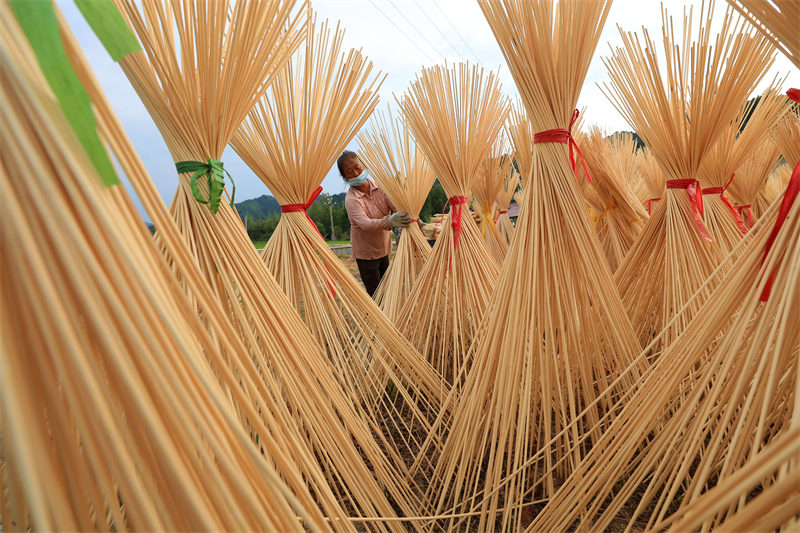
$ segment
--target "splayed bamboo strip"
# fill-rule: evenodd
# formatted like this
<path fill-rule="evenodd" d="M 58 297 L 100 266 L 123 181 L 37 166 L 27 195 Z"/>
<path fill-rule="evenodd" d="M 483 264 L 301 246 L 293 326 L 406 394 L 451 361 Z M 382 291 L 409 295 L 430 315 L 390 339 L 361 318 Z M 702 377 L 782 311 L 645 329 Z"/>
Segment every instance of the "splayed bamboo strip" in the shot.
<path fill-rule="evenodd" d="M 800 324 L 795 317 L 800 298 L 800 242 L 795 238 L 800 226 L 800 201 L 789 196 L 774 204 L 750 232 L 751 243 L 742 240 L 737 247 L 745 248 L 739 260 L 732 252 L 725 261 L 735 264 L 728 274 L 721 264 L 712 277 L 726 277 L 680 336 L 673 341 L 643 377 L 617 419 L 613 421 L 582 464 L 531 526 L 543 529 L 563 528 L 577 520 L 593 528 L 604 529 L 625 505 L 637 504 L 628 530 L 639 516 L 647 519 L 648 529 L 676 510 L 698 501 L 705 491 L 721 485 L 792 429 L 796 430 L 800 403 Z M 736 494 L 737 500 L 703 519 L 703 530 L 715 527 L 725 516 L 745 506 L 750 488 Z M 760 478 L 759 482 L 765 491 L 782 478 Z M 798 165 L 794 194 L 800 186 L 800 169 Z M 771 283 L 771 293 L 765 292 L 766 283 Z M 782 227 L 775 224 L 776 212 Z"/>
<path fill-rule="evenodd" d="M 620 134 L 613 138 L 605 137 L 599 129 L 592 128 L 581 144 L 593 182 L 585 187 L 590 187 L 596 192 L 599 202 L 596 206 L 599 210 L 595 225 L 599 239 L 612 272 L 615 271 L 627 252 L 638 237 L 648 217 L 646 210 L 628 186 L 636 172 L 636 144 L 631 134 Z"/>
<path fill-rule="evenodd" d="M 602 251 L 588 219 L 565 145 L 537 141 L 534 145 L 531 177 L 525 188 L 524 206 L 482 329 L 471 350 L 473 360 L 449 434 L 434 471 L 427 496 L 434 509 L 458 512 L 480 511 L 480 516 L 448 522 L 456 529 L 520 530 L 528 502 L 554 491 L 560 477 L 565 476 L 580 459 L 582 451 L 567 452 L 605 412 L 605 405 L 596 405 L 578 420 L 576 416 L 593 402 L 596 392 L 609 385 L 640 349 L 618 297 Z M 526 1 L 480 1 L 481 7 L 504 54 L 536 132 L 569 127 L 576 101 L 610 7 L 610 2 Z M 574 423 L 573 432 L 561 433 L 562 428 Z M 535 495 L 533 487 L 544 485 Z"/>
<path fill-rule="evenodd" d="M 2 328 L 0 366 L 4 471 L 2 475 L 2 528 L 71 529 L 295 529 L 302 526 L 295 516 L 300 513 L 308 527 L 328 529 L 305 481 L 286 451 L 269 439 L 256 447 L 216 377 L 208 369 L 206 358 L 222 356 L 164 261 L 121 184 L 105 189 L 44 80 L 8 5 L 0 4 L 0 69 L 3 73 L 0 108 L 4 126 L 0 135 L 5 150 L 0 167 L 0 183 L 8 191 L 0 219 L 0 280 Z"/>
<path fill-rule="evenodd" d="M 444 227 L 400 314 L 398 326 L 405 335 L 449 382 L 457 384 L 466 362 L 466 351 L 480 322 L 497 278 L 498 266 L 486 247 L 466 205 L 472 184 L 480 171 L 480 167 L 499 134 L 508 112 L 508 103 L 501 93 L 497 76 L 493 73 L 486 74 L 480 67 L 460 63 L 451 67 L 436 66 L 422 70 L 399 102 L 404 114 L 404 121 L 413 133 L 449 198 L 450 213 L 443 223 Z"/>
<path fill-rule="evenodd" d="M 724 17 L 719 34 L 713 37 L 709 31 L 712 10 L 710 6 L 707 12 L 701 12 L 697 38 L 693 41 L 692 12 L 684 16 L 682 35 L 676 38 L 671 16 L 662 8 L 664 46 L 667 62 L 660 66 L 655 44 L 644 30 L 643 42 L 637 35 L 621 31 L 623 46 L 605 60 L 613 85 L 604 87 L 604 92 L 645 142 L 660 165 L 668 182 L 663 199 L 656 204 L 646 227 L 615 273 L 615 281 L 640 342 L 645 345 L 670 322 L 670 332 L 660 336 L 661 342 L 670 342 L 693 316 L 691 312 L 683 313 L 679 321 L 670 321 L 720 263 L 724 253 L 708 234 L 702 220 L 702 194 L 696 178 L 702 161 L 719 137 L 723 128 L 735 118 L 740 106 L 771 63 L 771 47 L 768 41 L 747 27 L 742 19 L 735 20 L 729 10 Z M 695 297 L 692 301 L 696 311 L 704 299 Z M 709 294 L 714 286 L 706 286 L 705 295 Z M 643 268 L 650 275 L 642 277 Z"/>
<path fill-rule="evenodd" d="M 333 489 L 350 513 L 391 516 L 393 512 L 379 485 L 396 486 L 396 479 L 385 467 L 386 459 L 370 430 L 341 387 L 340 375 L 334 375 L 325 354 L 302 322 L 253 247 L 234 211 L 222 203 L 216 216 L 191 198 L 187 176 L 182 177 L 171 211 L 185 246 L 179 246 L 169 224 L 158 226 L 159 240 L 180 276 L 187 276 L 189 261 L 196 261 L 205 279 L 186 285 L 199 292 L 201 285 L 214 294 L 226 320 L 218 325 L 220 332 L 209 326 L 216 339 L 234 331 L 247 351 L 225 361 L 242 377 L 249 401 L 260 411 L 265 397 L 284 402 L 293 415 L 289 419 L 305 438 L 302 446 L 324 466 L 330 488 L 320 485 L 320 493 Z M 204 43 L 211 38 L 201 23 L 192 27 L 203 35 L 197 36 L 184 28 L 184 33 L 175 32 L 171 23 L 158 24 L 159 17 L 170 23 L 170 10 L 161 10 L 151 2 L 145 3 L 147 26 L 132 4 L 122 7 L 151 56 L 131 54 L 120 61 L 152 115 L 177 160 L 192 157 L 218 157 L 225 144 L 215 141 L 214 129 L 194 130 L 191 125 L 204 119 L 195 107 L 184 109 L 173 100 L 181 101 L 183 84 L 199 83 L 194 92 L 216 85 L 249 86 L 253 98 L 262 82 L 247 71 L 247 60 L 223 67 L 221 72 L 207 72 L 206 84 L 200 84 L 193 68 L 178 70 L 172 40 L 161 37 L 178 35 L 183 41 L 180 57 L 188 61 L 187 53 L 205 57 Z M 237 3 L 236 13 L 222 43 L 236 42 L 238 31 L 266 38 L 270 28 L 258 29 L 259 19 L 265 21 L 263 8 Z M 244 103 L 216 101 L 219 107 L 208 112 L 226 124 L 230 114 L 248 110 Z M 198 309 L 209 322 L 212 313 L 196 295 Z M 218 152 L 204 152 L 203 146 L 221 145 Z M 270 57 L 246 56 L 259 65 Z M 147 184 L 140 183 L 139 196 L 149 193 Z M 220 65 L 203 59 L 201 65 Z M 188 247 L 192 258 L 183 253 Z"/>
<path fill-rule="evenodd" d="M 798 6 L 796 0 L 727 0 L 729 4 L 742 14 L 772 42 L 796 67 L 800 68 L 800 34 L 797 30 L 797 14 Z"/>
<path fill-rule="evenodd" d="M 399 211 L 407 211 L 412 218 L 412 224 L 403 228 L 397 242 L 397 250 L 375 293 L 375 300 L 390 320 L 395 323 L 412 287 L 431 251 L 431 247 L 416 221 L 433 183 L 435 177 L 422 152 L 416 145 L 409 130 L 402 125 L 401 121 L 392 117 L 391 109 L 387 107 L 388 117 L 380 113 L 373 117 L 371 131 L 362 132 L 358 137 L 360 156 L 379 186 Z"/>
<path fill-rule="evenodd" d="M 405 479 L 404 453 L 416 453 L 419 439 L 428 431 L 427 413 L 438 413 L 439 396 L 447 390 L 435 371 L 389 321 L 321 237 L 305 211 L 333 161 L 361 127 L 377 103 L 377 92 L 381 79 L 372 73 L 372 64 L 358 51 L 341 54 L 343 30 L 330 31 L 326 23 L 309 23 L 306 47 L 278 76 L 273 86 L 248 116 L 231 143 L 235 150 L 267 186 L 283 207 L 280 223 L 264 250 L 263 259 L 315 337 L 326 349 L 329 359 L 347 393 L 382 444 L 388 463 L 378 475 L 406 514 L 416 511 L 416 498 Z"/>
<path fill-rule="evenodd" d="M 477 178 L 473 184 L 472 190 L 476 203 L 477 211 L 480 215 L 479 228 L 483 239 L 492 255 L 496 260 L 501 265 L 508 250 L 508 243 L 502 235 L 495 221 L 496 216 L 499 216 L 499 209 L 496 204 L 496 199 L 504 183 L 511 175 L 512 165 L 512 156 L 504 152 L 505 143 L 496 142 L 489 156 L 484 160 Z"/>
<path fill-rule="evenodd" d="M 514 233 L 514 226 L 508 214 L 510 204 L 517 190 L 520 180 L 520 173 L 512 167 L 510 173 L 503 179 L 502 186 L 496 197 L 497 208 L 499 209 L 496 223 L 498 230 L 505 240 L 507 244 L 511 244 Z"/>
<path fill-rule="evenodd" d="M 746 232 L 745 223 L 740 216 L 739 210 L 735 208 L 725 193 L 729 186 L 734 195 L 739 182 L 748 179 L 759 179 L 755 176 L 741 176 L 734 174 L 749 155 L 753 154 L 756 148 L 767 140 L 774 127 L 788 111 L 787 99 L 772 87 L 762 94 L 757 106 L 753 103 L 742 106 L 738 116 L 723 129 L 719 139 L 709 151 L 699 170 L 699 177 L 703 193 L 704 214 L 703 218 L 710 235 L 726 255 L 730 252 Z"/>

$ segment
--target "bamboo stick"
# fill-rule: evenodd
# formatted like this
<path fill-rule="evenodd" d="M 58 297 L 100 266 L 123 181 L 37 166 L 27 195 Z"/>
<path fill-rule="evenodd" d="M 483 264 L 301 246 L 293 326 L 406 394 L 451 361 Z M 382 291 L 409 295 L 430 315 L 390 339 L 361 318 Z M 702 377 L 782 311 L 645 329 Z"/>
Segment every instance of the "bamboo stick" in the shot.
<path fill-rule="evenodd" d="M 797 0 L 727 0 L 729 4 L 739 12 L 775 45 L 796 67 L 800 68 L 800 36 L 797 31 Z"/>

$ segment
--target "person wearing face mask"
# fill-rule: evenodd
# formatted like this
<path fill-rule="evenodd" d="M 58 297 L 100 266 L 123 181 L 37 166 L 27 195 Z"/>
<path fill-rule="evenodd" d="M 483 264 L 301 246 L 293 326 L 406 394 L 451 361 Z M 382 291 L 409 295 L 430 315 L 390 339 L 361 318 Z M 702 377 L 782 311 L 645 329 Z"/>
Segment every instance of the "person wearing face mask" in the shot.
<path fill-rule="evenodd" d="M 356 260 L 361 278 L 368 294 L 372 297 L 389 265 L 388 256 L 392 248 L 391 238 L 392 228 L 407 226 L 412 220 L 406 211 L 397 212 L 394 205 L 369 176 L 355 152 L 345 150 L 337 161 L 338 169 L 342 177 L 350 186 L 345 199 L 345 205 L 351 225 L 350 233 L 352 255 Z"/>

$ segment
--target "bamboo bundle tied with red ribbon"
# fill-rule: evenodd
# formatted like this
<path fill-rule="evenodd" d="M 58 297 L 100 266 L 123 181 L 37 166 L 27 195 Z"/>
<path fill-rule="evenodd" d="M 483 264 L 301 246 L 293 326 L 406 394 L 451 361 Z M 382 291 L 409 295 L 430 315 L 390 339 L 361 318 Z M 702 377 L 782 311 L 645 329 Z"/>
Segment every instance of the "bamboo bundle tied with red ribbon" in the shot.
<path fill-rule="evenodd" d="M 349 529 L 345 514 L 329 488 L 316 458 L 301 444 L 303 436 L 283 421 L 292 415 L 284 403 L 265 400 L 257 411 L 241 393 L 243 377 L 227 369 L 225 360 L 243 349 L 217 315 L 225 316 L 207 291 L 193 261 L 181 265 L 187 276 L 178 282 L 110 163 L 112 154 L 136 188 L 152 219 L 169 221 L 171 235 L 178 236 L 173 223 L 63 19 L 50 2 L 0 4 L 0 69 L 3 73 L 0 141 L 7 150 L 0 163 L 0 182 L 7 191 L 0 220 L 0 332 L 0 392 L 2 411 L 0 418 L 0 525 L 4 530 L 27 529 L 114 530 L 287 529 Z M 138 53 L 138 44 L 112 4 L 103 4 L 85 15 L 90 24 L 105 23 L 103 44 L 121 54 Z M 198 317 L 196 303 L 202 302 L 206 317 Z M 187 286 L 194 287 L 195 300 L 186 297 Z M 332 527 L 324 514 L 338 522 Z M 84 143 L 92 138 L 103 144 Z"/>
<path fill-rule="evenodd" d="M 513 166 L 513 161 L 512 166 L 509 172 L 502 181 L 502 185 L 497 195 L 496 200 L 498 211 L 495 223 L 501 236 L 510 245 L 512 241 L 515 228 L 509 216 L 509 207 L 520 182 L 520 174 Z"/>
<path fill-rule="evenodd" d="M 202 196 L 209 193 L 207 181 L 217 188 L 218 158 L 245 116 L 307 34 L 305 6 L 258 2 L 162 2 L 151 0 L 139 3 L 120 0 L 117 5 L 145 51 L 129 54 L 118 61 L 159 128 L 176 162 L 210 160 L 211 177 L 182 173 L 170 211 L 193 260 L 203 275 L 203 285 L 215 295 L 221 312 L 206 308 L 198 298 L 196 310 L 204 316 L 217 313 L 228 324 L 225 332 L 209 327 L 212 337 L 220 339 L 226 334 L 236 334 L 243 348 L 222 360 L 235 375 L 244 376 L 238 385 L 245 390 L 244 398 L 237 392 L 232 398 L 248 427 L 257 425 L 256 438 L 269 439 L 262 427 L 275 431 L 299 432 L 300 437 L 285 448 L 311 455 L 325 474 L 322 482 L 310 474 L 313 490 L 325 495 L 320 504 L 334 503 L 324 508 L 334 528 L 349 529 L 353 524 L 337 518 L 345 505 L 348 514 L 374 516 L 396 514 L 392 502 L 408 507 L 408 488 L 396 482 L 399 472 L 387 457 L 385 446 L 376 440 L 371 423 L 353 401 L 351 391 L 303 322 L 259 256 L 234 210 L 225 202 L 218 203 L 216 213 L 195 199 L 192 188 Z M 180 278 L 187 259 L 157 226 L 157 238 Z M 276 425 L 270 423 L 266 403 L 278 402 L 291 412 Z M 210 361 L 214 373 L 222 372 L 218 361 Z M 392 491 L 389 498 L 382 488 L 387 487 Z M 396 523 L 379 527 L 393 529 Z"/>
<path fill-rule="evenodd" d="M 666 180 L 662 169 L 650 150 L 643 148 L 637 154 L 637 168 L 641 179 L 634 188 L 640 201 L 647 211 L 648 217 L 652 214 L 652 211 L 655 206 L 662 198 L 664 194 Z"/>
<path fill-rule="evenodd" d="M 506 149 L 506 144 L 500 139 L 493 147 L 489 156 L 485 159 L 478 176 L 473 184 L 472 190 L 474 198 L 475 211 L 480 214 L 479 230 L 488 249 L 499 265 L 502 263 L 508 250 L 508 242 L 501 232 L 499 226 L 495 221 L 500 215 L 496 200 L 505 182 L 510 178 L 512 169 L 512 156 Z M 507 204 L 505 210 L 507 216 Z"/>
<path fill-rule="evenodd" d="M 521 530 L 531 513 L 528 506 L 552 493 L 584 453 L 579 444 L 590 432 L 595 439 L 600 435 L 594 422 L 605 414 L 605 404 L 593 403 L 596 392 L 610 385 L 621 394 L 632 382 L 632 377 L 614 381 L 641 349 L 621 304 L 577 184 L 577 168 L 584 166 L 570 131 L 577 117 L 575 106 L 610 7 L 610 2 L 481 0 L 480 5 L 510 68 L 535 133 L 530 172 L 526 179 L 524 205 L 515 229 L 515 234 L 482 327 L 470 351 L 472 362 L 444 447 L 436 461 L 427 496 L 433 512 L 455 514 L 445 525 L 455 530 Z"/>
<path fill-rule="evenodd" d="M 397 242 L 396 253 L 375 293 L 375 300 L 386 315 L 394 323 L 398 322 L 400 312 L 421 270 L 431 251 L 431 247 L 418 224 L 419 214 L 435 179 L 433 172 L 419 147 L 415 143 L 408 128 L 398 119 L 393 119 L 390 108 L 386 117 L 379 112 L 371 121 L 371 131 L 364 131 L 358 135 L 360 157 L 379 186 L 399 211 L 407 211 L 412 218 L 411 224 L 403 228 Z"/>
<path fill-rule="evenodd" d="M 581 144 L 592 179 L 592 184 L 584 184 L 584 195 L 587 199 L 594 198 L 593 207 L 598 213 L 595 223 L 595 228 L 612 272 L 616 271 L 624 256 L 639 236 L 648 217 L 646 210 L 632 191 L 630 183 L 637 175 L 636 160 L 636 144 L 631 134 L 619 134 L 612 138 L 604 136 L 598 128 L 591 128 Z"/>
<path fill-rule="evenodd" d="M 306 46 L 281 70 L 272 86 L 247 117 L 231 142 L 235 150 L 282 204 L 281 220 L 263 252 L 263 260 L 316 339 L 326 350 L 330 366 L 355 407 L 380 443 L 386 457 L 369 459 L 387 463 L 379 479 L 406 514 L 414 512 L 417 499 L 405 475 L 405 457 L 415 454 L 429 427 L 428 418 L 435 416 L 447 388 L 436 372 L 381 311 L 323 239 L 307 212 L 332 164 L 375 109 L 382 76 L 374 72 L 372 63 L 359 51 L 341 49 L 345 30 L 314 20 L 308 24 Z M 393 395 L 385 394 L 386 387 L 392 387 Z"/>
<path fill-rule="evenodd" d="M 482 165 L 499 134 L 508 112 L 507 98 L 502 95 L 497 76 L 473 65 L 459 63 L 452 66 L 435 66 L 422 70 L 399 101 L 405 124 L 409 127 L 448 196 L 449 215 L 444 219 L 442 231 L 401 312 L 398 327 L 449 383 L 459 386 L 467 363 L 466 352 L 481 321 L 497 278 L 498 266 L 486 246 L 467 206 L 473 183 L 477 178 Z"/>
<path fill-rule="evenodd" d="M 746 222 L 741 218 L 739 211 L 725 193 L 730 188 L 731 194 L 737 198 L 738 183 L 754 179 L 758 182 L 759 176 L 738 175 L 736 172 L 748 157 L 755 154 L 757 148 L 767 142 L 774 127 L 788 111 L 787 100 L 785 96 L 777 92 L 774 81 L 773 86 L 760 95 L 759 99 L 742 106 L 736 118 L 723 128 L 718 140 L 709 151 L 698 171 L 703 193 L 704 223 L 711 237 L 723 256 L 727 255 L 747 232 Z M 752 227 L 752 217 L 748 221 Z"/>
<path fill-rule="evenodd" d="M 714 286 L 705 282 L 724 257 L 724 253 L 714 242 L 703 221 L 704 206 L 702 189 L 697 178 L 701 164 L 728 125 L 734 120 L 741 106 L 771 64 L 774 56 L 770 43 L 728 10 L 715 37 L 709 30 L 713 8 L 710 4 L 700 14 L 697 35 L 693 37 L 693 13 L 684 14 L 682 35 L 675 36 L 672 17 L 662 8 L 664 48 L 668 62 L 659 65 L 655 44 L 645 29 L 642 37 L 621 30 L 623 45 L 604 61 L 609 69 L 612 84 L 603 86 L 603 91 L 646 144 L 664 172 L 666 191 L 662 199 L 653 206 L 649 221 L 615 273 L 615 281 L 639 340 L 644 346 L 666 327 L 671 328 L 668 333 L 660 336 L 661 342 L 669 342 L 683 330 L 693 313 L 681 313 L 681 320 L 671 320 L 699 288 L 707 298 Z M 697 311 L 704 298 L 694 298 L 692 304 Z"/>

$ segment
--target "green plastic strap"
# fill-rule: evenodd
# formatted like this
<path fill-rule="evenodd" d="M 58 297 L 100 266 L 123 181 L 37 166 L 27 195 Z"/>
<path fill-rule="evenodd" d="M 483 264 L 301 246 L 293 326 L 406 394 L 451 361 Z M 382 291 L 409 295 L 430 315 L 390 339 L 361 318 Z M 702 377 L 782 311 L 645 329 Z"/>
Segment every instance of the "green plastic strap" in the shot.
<path fill-rule="evenodd" d="M 75 73 L 64 49 L 53 7 L 50 1 L 36 1 L 12 0 L 10 4 L 36 56 L 41 69 L 58 101 L 61 108 L 101 179 L 107 187 L 121 183 L 106 150 L 98 135 L 90 98 L 84 89 Z"/>
<path fill-rule="evenodd" d="M 77 6 L 94 32 L 115 62 L 129 54 L 141 50 L 141 46 L 116 6 L 112 0 L 74 0 Z"/>
<path fill-rule="evenodd" d="M 190 182 L 190 188 L 195 199 L 199 202 L 205 204 L 209 204 L 209 208 L 213 214 L 217 212 L 219 206 L 225 183 L 225 173 L 231 179 L 232 188 L 230 206 L 234 207 L 235 191 L 235 184 L 233 178 L 224 168 L 222 162 L 214 159 L 208 159 L 206 163 L 195 161 L 184 161 L 176 163 L 176 169 L 179 174 L 193 172 Z M 209 195 L 208 199 L 204 198 L 196 181 L 204 175 L 208 176 Z"/>

